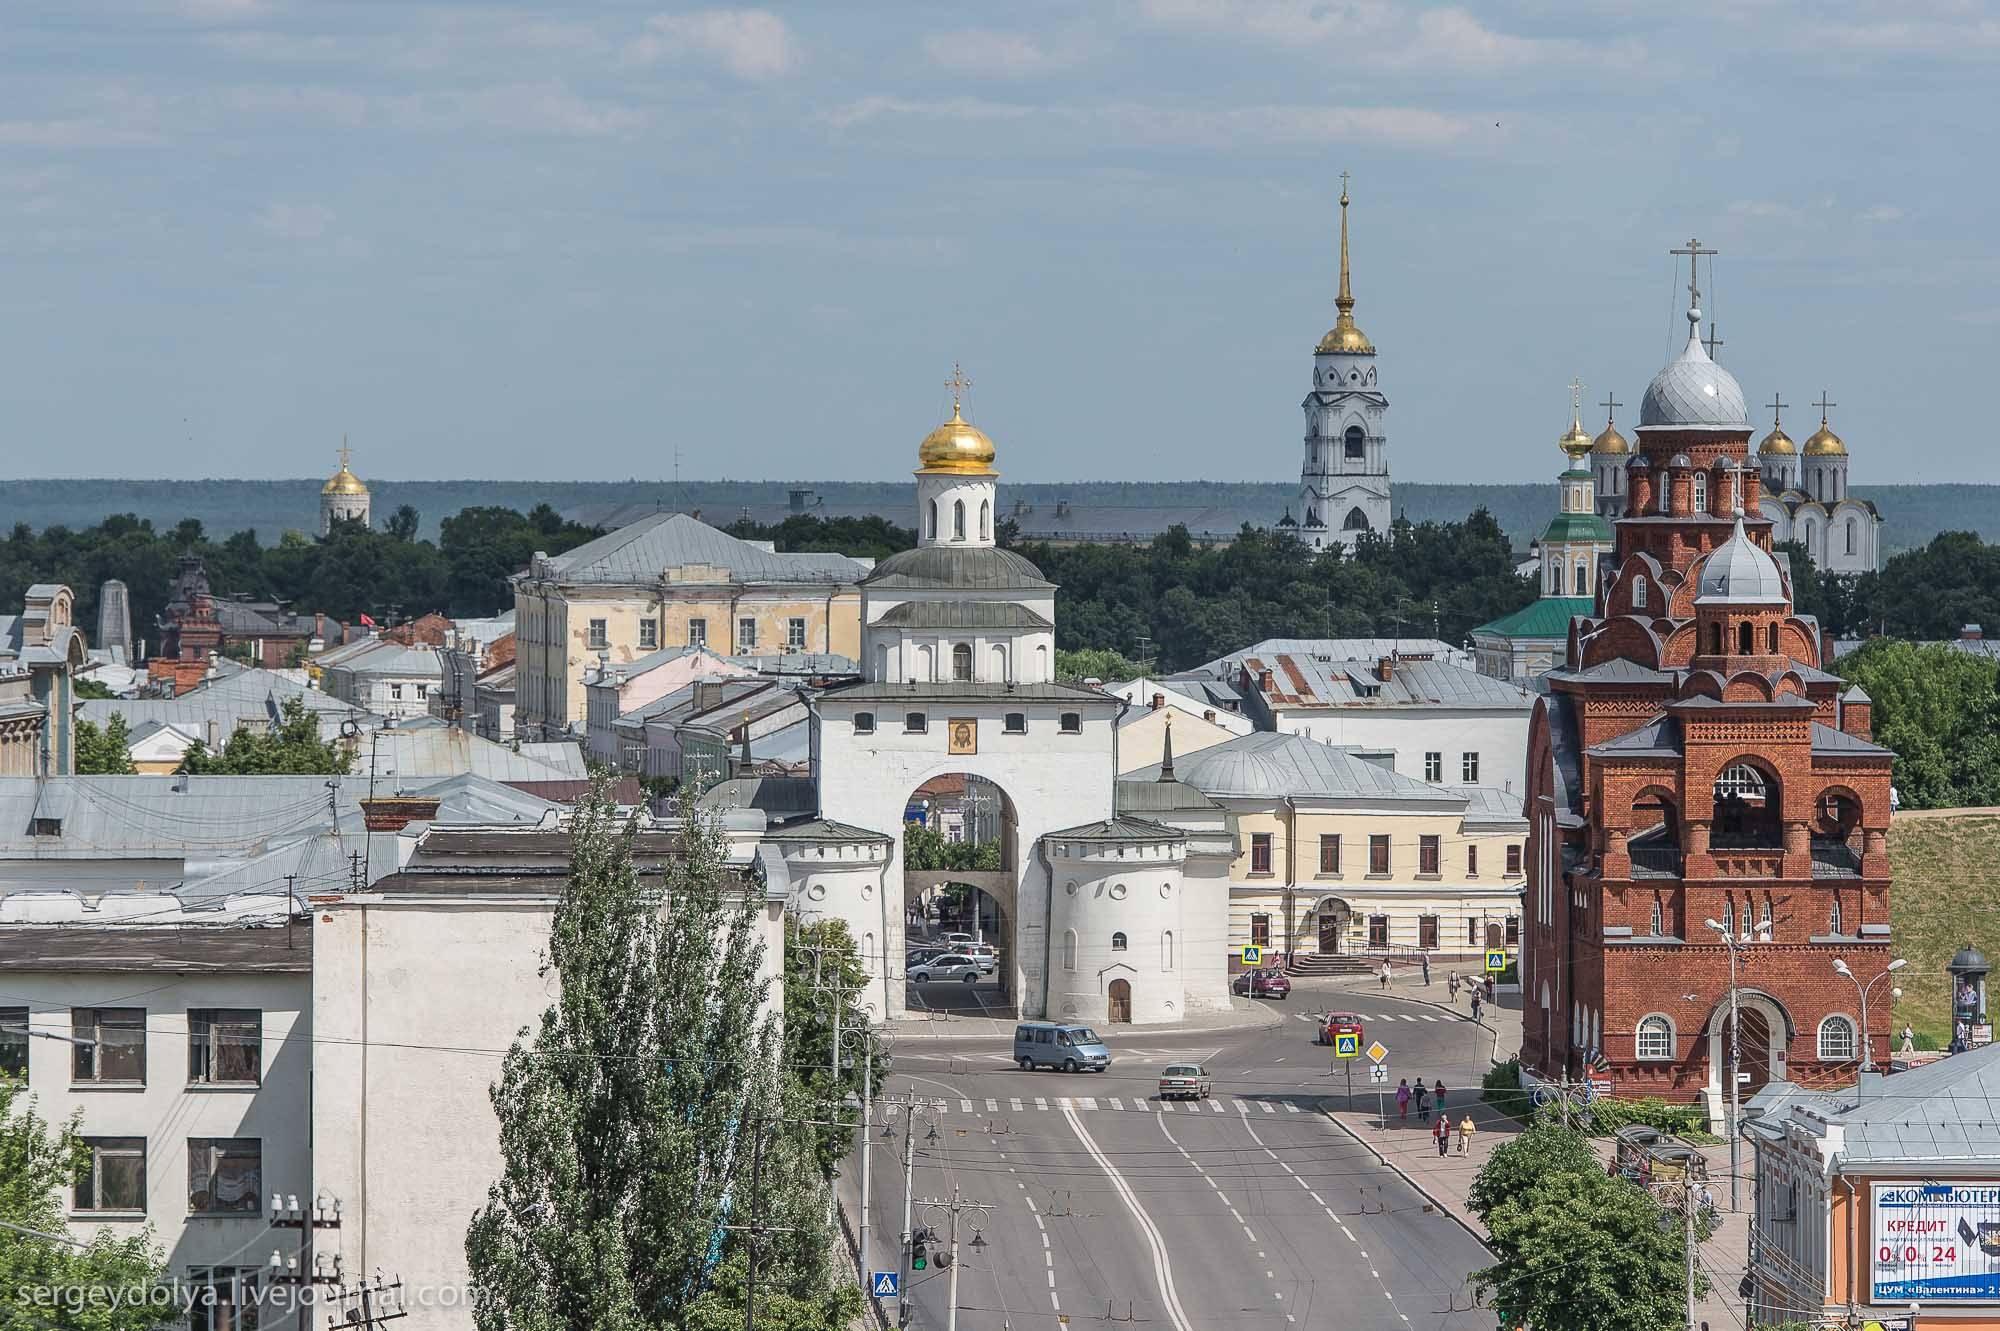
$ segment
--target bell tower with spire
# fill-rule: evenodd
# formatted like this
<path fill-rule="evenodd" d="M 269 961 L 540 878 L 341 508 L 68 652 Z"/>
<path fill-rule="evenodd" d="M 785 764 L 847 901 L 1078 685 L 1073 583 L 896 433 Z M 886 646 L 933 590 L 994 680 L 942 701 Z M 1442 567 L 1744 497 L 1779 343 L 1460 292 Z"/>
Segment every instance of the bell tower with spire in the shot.
<path fill-rule="evenodd" d="M 1339 275 L 1336 322 L 1315 348 L 1312 388 L 1302 403 L 1306 423 L 1300 501 L 1296 527 L 1287 527 L 1316 548 L 1336 541 L 1350 550 L 1364 530 L 1386 536 L 1391 520 L 1389 473 L 1384 430 L 1387 402 L 1379 387 L 1375 346 L 1355 323 L 1350 271 L 1347 173 L 1342 172 Z"/>

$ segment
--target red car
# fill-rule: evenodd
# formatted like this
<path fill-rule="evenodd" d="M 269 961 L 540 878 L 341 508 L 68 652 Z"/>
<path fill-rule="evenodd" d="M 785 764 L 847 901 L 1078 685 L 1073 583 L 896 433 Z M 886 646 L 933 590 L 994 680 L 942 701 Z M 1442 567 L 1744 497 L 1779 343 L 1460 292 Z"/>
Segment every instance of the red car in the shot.
<path fill-rule="evenodd" d="M 1243 971 L 1237 976 L 1232 991 L 1238 995 L 1287 999 L 1291 989 L 1289 978 L 1278 968 Z"/>
<path fill-rule="evenodd" d="M 1358 1014 L 1343 1012 L 1328 1013 L 1324 1023 L 1318 1034 L 1315 1043 L 1322 1045 L 1333 1045 L 1335 1034 L 1353 1034 L 1359 1041 L 1363 1034 L 1362 1018 Z"/>

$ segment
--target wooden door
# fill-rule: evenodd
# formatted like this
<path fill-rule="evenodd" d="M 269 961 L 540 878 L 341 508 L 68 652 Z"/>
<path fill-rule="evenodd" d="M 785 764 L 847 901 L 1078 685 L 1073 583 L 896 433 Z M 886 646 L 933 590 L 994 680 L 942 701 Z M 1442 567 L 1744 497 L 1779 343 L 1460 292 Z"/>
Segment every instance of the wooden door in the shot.
<path fill-rule="evenodd" d="M 1323 955 L 1334 955 L 1340 951 L 1340 938 L 1344 921 L 1338 914 L 1327 912 L 1319 916 L 1319 952 Z"/>
<path fill-rule="evenodd" d="M 1129 981 L 1121 978 L 1111 981 L 1109 988 L 1109 1021 L 1113 1023 L 1128 1023 L 1132 1020 L 1131 1013 L 1131 987 Z"/>
<path fill-rule="evenodd" d="M 1504 947 L 1504 936 L 1503 925 L 1496 921 L 1491 921 L 1486 924 L 1485 945 L 1488 949 L 1498 949 Z"/>

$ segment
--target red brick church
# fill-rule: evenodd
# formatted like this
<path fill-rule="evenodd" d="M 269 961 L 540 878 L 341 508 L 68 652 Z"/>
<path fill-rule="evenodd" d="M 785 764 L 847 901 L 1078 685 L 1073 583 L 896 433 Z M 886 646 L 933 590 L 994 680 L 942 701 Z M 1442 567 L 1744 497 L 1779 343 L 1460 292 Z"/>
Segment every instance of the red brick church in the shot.
<path fill-rule="evenodd" d="M 1808 1083 L 1852 1078 L 1859 1064 L 1862 1019 L 1855 984 L 1834 968 L 1842 959 L 1864 986 L 1890 962 L 1890 751 L 1872 742 L 1869 699 L 1825 670 L 1818 624 L 1793 610 L 1792 569 L 1771 551 L 1771 523 L 1758 515 L 1759 480 L 1742 389 L 1703 349 L 1694 307 L 1687 347 L 1655 377 L 1644 396 L 1613 553 L 1604 560 L 1593 614 L 1571 621 L 1564 664 L 1553 672 L 1531 722 L 1526 783 L 1530 836 L 1522 953 L 1523 1067 L 1545 1078 L 1608 1077 L 1613 1093 L 1705 1101 L 1718 1115 L 1726 1098 L 1731 945 L 1736 944 L 1743 1098 L 1777 1077 Z M 1870 990 L 1867 1035 L 1878 1061 L 1889 1055 L 1890 1002 L 1887 982 Z"/>

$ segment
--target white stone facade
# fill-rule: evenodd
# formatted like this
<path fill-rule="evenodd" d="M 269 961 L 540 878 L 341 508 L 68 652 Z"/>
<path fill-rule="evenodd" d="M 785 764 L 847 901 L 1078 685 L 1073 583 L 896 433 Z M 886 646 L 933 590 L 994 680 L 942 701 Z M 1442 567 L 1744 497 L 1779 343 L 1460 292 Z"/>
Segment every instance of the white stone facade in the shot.
<path fill-rule="evenodd" d="M 1335 541 L 1351 550 L 1363 530 L 1386 536 L 1392 518 L 1385 427 L 1387 400 L 1378 387 L 1376 357 L 1371 353 L 1320 353 L 1315 356 L 1313 388 L 1302 403 L 1307 425 L 1301 483 L 1300 537 L 1316 547 Z"/>

